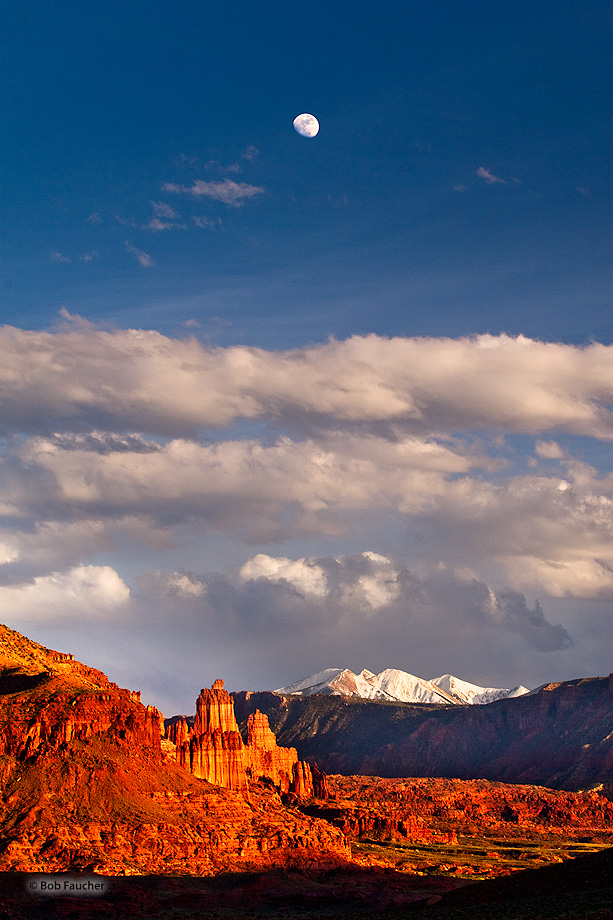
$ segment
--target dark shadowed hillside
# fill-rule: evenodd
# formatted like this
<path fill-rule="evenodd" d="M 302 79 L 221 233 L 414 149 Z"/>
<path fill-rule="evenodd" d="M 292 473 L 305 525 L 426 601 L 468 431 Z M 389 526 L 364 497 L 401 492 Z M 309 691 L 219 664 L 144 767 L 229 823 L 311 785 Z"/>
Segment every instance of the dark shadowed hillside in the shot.
<path fill-rule="evenodd" d="M 348 699 L 334 696 L 284 697 L 271 692 L 234 694 L 236 714 L 240 724 L 257 708 L 266 713 L 281 744 L 297 747 L 299 757 L 315 759 L 325 772 L 387 776 L 432 776 L 491 779 L 506 782 L 539 784 L 553 788 L 574 789 L 613 781 L 613 676 L 606 678 L 590 678 L 549 685 L 535 694 L 479 706 L 413 705 Z"/>

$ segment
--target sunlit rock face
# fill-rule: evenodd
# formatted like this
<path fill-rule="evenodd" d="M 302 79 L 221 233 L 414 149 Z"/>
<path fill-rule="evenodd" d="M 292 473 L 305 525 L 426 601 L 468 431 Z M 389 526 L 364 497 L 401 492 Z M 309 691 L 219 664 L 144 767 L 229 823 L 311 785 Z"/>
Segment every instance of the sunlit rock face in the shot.
<path fill-rule="evenodd" d="M 198 778 L 206 780 L 212 784 L 239 791 L 247 791 L 247 780 L 244 764 L 243 745 L 234 714 L 233 702 L 223 685 L 223 680 L 216 680 L 211 689 L 202 689 L 196 703 L 196 716 L 192 730 L 177 746 L 177 762 Z M 184 735 L 185 730 L 183 721 L 177 731 Z"/>
<path fill-rule="evenodd" d="M 294 775 L 294 770 L 298 765 L 298 756 L 295 748 L 284 748 L 277 745 L 276 737 L 270 729 L 267 716 L 258 710 L 247 719 L 247 743 L 245 749 L 245 764 L 251 780 L 270 779 L 281 793 L 295 792 L 304 797 L 313 796 L 312 781 L 308 795 L 303 791 L 304 787 L 298 774 Z M 297 777 L 300 793 L 296 787 Z"/>
<path fill-rule="evenodd" d="M 331 866 L 348 859 L 349 849 L 343 833 L 326 822 L 286 809 L 276 791 L 255 783 L 247 801 L 243 742 L 237 729 L 232 703 L 220 682 L 199 697 L 198 725 L 212 730 L 193 734 L 185 719 L 175 720 L 171 737 L 161 737 L 164 723 L 158 710 L 141 704 L 138 693 L 121 689 L 100 672 L 74 661 L 71 655 L 53 652 L 0 624 L 0 871 L 28 872 L 92 871 L 101 875 L 205 875 L 257 866 Z M 177 761 L 181 750 L 191 758 L 196 770 L 186 770 Z M 212 777 L 205 783 L 197 775 Z"/>
<path fill-rule="evenodd" d="M 197 777 L 219 786 L 246 793 L 249 783 L 264 781 L 272 784 L 280 794 L 293 794 L 300 798 L 325 797 L 327 788 L 325 775 L 314 765 L 299 761 L 296 749 L 278 746 L 275 735 L 270 728 L 267 716 L 258 710 L 250 714 L 247 723 L 247 741 L 243 743 L 235 717 L 233 700 L 225 689 L 223 680 L 217 679 L 211 689 L 202 689 L 196 703 L 196 716 L 191 730 L 183 717 L 175 720 L 168 725 L 168 737 L 176 746 L 176 758 L 178 763 Z"/>

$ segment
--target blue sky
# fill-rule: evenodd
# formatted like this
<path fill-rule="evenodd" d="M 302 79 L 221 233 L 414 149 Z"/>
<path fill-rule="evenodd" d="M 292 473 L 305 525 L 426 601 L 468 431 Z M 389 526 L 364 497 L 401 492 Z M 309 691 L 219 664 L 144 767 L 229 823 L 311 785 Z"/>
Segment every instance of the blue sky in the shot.
<path fill-rule="evenodd" d="M 512 8 L 483 2 L 262 4 L 17 2 L 7 0 L 0 13 L 3 40 L 1 165 L 2 259 L 0 319 L 5 325 L 3 583 L 6 622 L 51 645 L 65 645 L 167 709 L 222 672 L 234 687 L 280 685 L 327 666 L 399 667 L 429 678 L 448 670 L 471 681 L 531 684 L 605 670 L 611 564 L 604 537 L 609 484 L 607 352 L 610 331 L 609 9 L 603 1 L 517 2 Z M 179 683 L 149 676 L 160 641 L 166 645 L 169 672 L 194 649 L 209 649 L 205 662 L 195 653 Z M 299 112 L 313 112 L 322 127 L 314 139 L 301 138 L 291 126 Z M 546 617 L 540 640 L 531 633 L 538 599 Z M 240 650 L 242 634 L 256 635 L 254 659 Z M 64 616 L 61 597 L 77 598 Z M 451 581 L 464 600 L 454 607 Z"/>

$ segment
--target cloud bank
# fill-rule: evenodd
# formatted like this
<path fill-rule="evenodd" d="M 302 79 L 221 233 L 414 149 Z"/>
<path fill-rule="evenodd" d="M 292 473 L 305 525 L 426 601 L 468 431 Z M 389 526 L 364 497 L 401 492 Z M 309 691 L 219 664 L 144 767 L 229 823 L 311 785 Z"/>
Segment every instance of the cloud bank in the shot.
<path fill-rule="evenodd" d="M 59 333 L 29 332 L 5 326 L 0 332 L 0 345 L 4 358 L 0 373 L 3 430 L 35 431 L 84 426 L 194 437 L 201 427 L 225 427 L 240 419 L 261 419 L 303 430 L 307 424 L 319 428 L 387 426 L 386 431 L 453 432 L 479 429 L 537 434 L 554 430 L 603 439 L 613 437 L 612 412 L 611 347 L 595 344 L 583 347 L 539 342 L 520 337 L 486 335 L 461 339 L 388 339 L 371 335 L 278 353 L 254 347 L 206 348 L 195 340 L 179 340 L 140 330 Z"/>
<path fill-rule="evenodd" d="M 493 681 L 481 672 L 481 648 L 501 669 L 514 670 L 510 682 L 538 683 L 553 677 L 539 661 L 580 654 L 595 612 L 613 595 L 610 477 L 585 459 L 589 446 L 611 438 L 611 349 L 595 343 L 582 348 L 502 335 L 457 339 L 389 339 L 367 335 L 283 352 L 246 347 L 216 348 L 140 330 L 102 330 L 64 312 L 64 326 L 54 333 L 1 328 L 0 601 L 8 625 L 33 624 L 39 629 L 109 625 L 121 645 L 129 633 L 148 636 L 149 653 L 166 643 L 192 644 L 234 664 L 237 686 L 241 667 L 255 686 L 277 686 L 325 666 L 398 667 L 420 673 L 412 655 L 431 663 L 420 671 L 452 671 L 473 682 Z M 206 557 L 219 540 L 228 548 L 227 569 L 212 573 Z M 254 661 L 241 651 L 241 635 L 253 637 Z M 184 552 L 201 561 L 191 570 L 180 561 Z M 256 673 L 256 660 L 270 675 L 270 683 Z M 532 663 L 530 673 L 520 671 L 527 655 Z"/>

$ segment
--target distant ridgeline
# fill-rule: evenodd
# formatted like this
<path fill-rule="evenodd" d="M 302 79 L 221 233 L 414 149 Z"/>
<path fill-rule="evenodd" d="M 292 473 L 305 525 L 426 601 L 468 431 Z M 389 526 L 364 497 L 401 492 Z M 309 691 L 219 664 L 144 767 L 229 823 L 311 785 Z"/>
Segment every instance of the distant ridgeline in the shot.
<path fill-rule="evenodd" d="M 315 760 L 326 773 L 357 774 L 390 777 L 421 777 L 480 778 L 513 783 L 527 783 L 572 790 L 613 783 L 613 674 L 607 678 L 588 678 L 547 685 L 538 691 L 496 701 L 485 705 L 440 705 L 385 702 L 338 695 L 286 695 L 279 692 L 242 692 L 233 694 L 238 722 L 243 724 L 256 709 L 266 713 L 280 744 L 294 746 L 301 758 Z"/>

